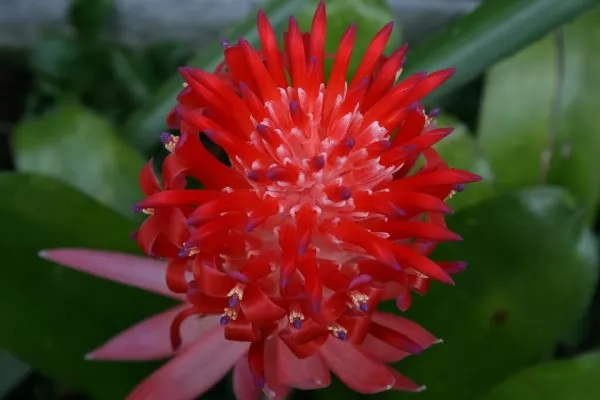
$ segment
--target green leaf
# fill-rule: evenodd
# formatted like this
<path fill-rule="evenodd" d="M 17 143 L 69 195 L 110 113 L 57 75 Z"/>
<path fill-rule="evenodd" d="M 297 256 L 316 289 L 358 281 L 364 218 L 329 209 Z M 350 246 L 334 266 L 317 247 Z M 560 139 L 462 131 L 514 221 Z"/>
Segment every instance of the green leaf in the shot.
<path fill-rule="evenodd" d="M 77 57 L 79 50 L 74 44 L 71 39 L 59 37 L 50 37 L 35 42 L 31 48 L 29 59 L 30 66 L 34 73 L 40 75 L 45 78 L 51 79 L 57 81 L 64 79 L 68 76 L 68 68 L 70 64 L 74 62 Z"/>
<path fill-rule="evenodd" d="M 32 172 L 55 177 L 72 185 L 102 203 L 127 216 L 131 216 L 131 206 L 142 197 L 138 182 L 138 174 L 144 162 L 141 156 L 118 137 L 110 125 L 100 117 L 77 104 L 63 104 L 55 110 L 40 117 L 24 121 L 17 126 L 14 133 L 13 144 L 15 163 L 19 171 Z"/>
<path fill-rule="evenodd" d="M 124 92 L 128 94 L 130 98 L 135 104 L 139 104 L 147 100 L 153 88 L 151 76 L 151 69 L 144 59 L 134 52 L 123 48 L 113 48 L 109 54 L 110 59 L 111 69 L 117 82 Z"/>
<path fill-rule="evenodd" d="M 437 399 L 471 399 L 482 394 L 512 374 L 535 363 L 552 351 L 555 345 L 580 318 L 592 297 L 597 276 L 597 250 L 595 239 L 588 230 L 582 229 L 582 212 L 564 192 L 557 188 L 541 187 L 497 197 L 461 211 L 448 220 L 450 228 L 464 238 L 463 242 L 444 245 L 433 255 L 436 260 L 466 260 L 469 266 L 466 271 L 456 276 L 456 287 L 435 284 L 424 298 L 415 298 L 407 316 L 443 339 L 444 343 L 427 350 L 423 355 L 408 358 L 398 364 L 399 370 L 419 383 L 427 385 L 428 390 L 418 395 L 422 400 Z"/>
<path fill-rule="evenodd" d="M 600 24 L 600 6 L 565 27 L 563 31 L 564 51 L 564 74 L 559 99 L 560 113 L 556 121 L 556 135 L 548 179 L 548 183 L 561 185 L 567 188 L 586 205 L 588 221 L 593 222 L 600 200 L 600 176 L 592 171 L 600 171 L 600 125 L 597 117 L 598 103 L 598 93 L 600 93 L 600 54 L 597 50 L 600 46 L 600 34 L 598 28 Z"/>
<path fill-rule="evenodd" d="M 184 64 L 190 58 L 191 54 L 190 46 L 175 42 L 160 42 L 152 44 L 145 49 L 145 59 L 152 68 L 155 79 L 159 82 L 161 82 L 173 74 L 173 71 L 179 66 Z"/>
<path fill-rule="evenodd" d="M 57 247 L 83 247 L 124 251 L 134 251 L 136 246 L 128 237 L 128 232 L 134 229 L 134 224 L 63 183 L 42 176 L 15 174 L 0 174 L 0 238 L 0 249 L 3 259 L 2 278 L 0 282 L 0 304 L 11 306 L 0 307 L 0 345 L 47 376 L 93 395 L 94 399 L 120 399 L 156 365 L 152 364 L 134 364 L 104 363 L 84 361 L 83 356 L 119 332 L 142 319 L 168 307 L 171 301 L 134 289 L 79 273 L 39 259 L 36 254 L 42 249 Z"/>
<path fill-rule="evenodd" d="M 538 184 L 545 179 L 543 171 L 547 171 L 550 121 L 554 110 L 553 105 L 556 101 L 556 94 L 558 70 L 555 41 L 553 37 L 547 37 L 525 50 L 492 68 L 486 78 L 486 84 L 479 126 L 479 135 L 481 146 L 494 172 L 498 189 L 503 192 Z"/>
<path fill-rule="evenodd" d="M 53 100 L 61 100 L 67 97 L 75 97 L 80 100 L 90 97 L 96 98 L 99 92 L 114 88 L 112 81 L 107 81 L 106 77 L 111 75 L 108 62 L 109 48 L 102 43 L 82 41 L 76 38 L 66 37 L 52 37 L 38 41 L 32 46 L 29 59 L 31 68 L 34 74 L 36 89 Z M 111 99 L 111 105 L 120 104 L 119 98 L 113 95 Z"/>
<path fill-rule="evenodd" d="M 596 33 L 600 18 L 600 8 L 597 7 L 559 32 L 548 37 L 495 67 L 488 73 L 480 124 L 480 134 L 482 147 L 496 175 L 499 190 L 509 190 L 540 183 L 558 184 L 567 188 L 587 206 L 587 221 L 593 221 L 600 196 L 600 175 L 589 172 L 600 169 L 600 161 L 597 156 L 600 149 L 600 127 L 596 119 L 597 93 L 600 89 L 600 78 L 597 73 L 600 66 L 600 56 L 596 50 L 600 44 L 600 37 Z"/>
<path fill-rule="evenodd" d="M 175 104 L 176 98 L 182 87 L 182 78 L 173 70 L 173 76 L 138 110 L 131 115 L 124 124 L 122 131 L 129 141 L 138 149 L 145 152 L 150 152 L 158 140 L 158 135 L 165 127 L 165 118 Z M 264 8 L 275 30 L 280 34 L 284 31 L 287 26 L 288 18 L 306 5 L 304 0 L 272 0 Z M 213 45 L 206 48 L 187 62 L 186 65 L 212 71 L 223 61 L 223 50 L 219 42 L 215 41 Z M 256 15 L 252 12 L 248 18 L 238 25 L 224 32 L 221 36 L 233 41 L 242 36 L 253 45 L 258 44 L 258 34 L 256 28 Z"/>
<path fill-rule="evenodd" d="M 482 181 L 467 186 L 464 192 L 457 194 L 447 202 L 452 207 L 454 211 L 473 205 L 493 195 L 493 187 L 494 177 L 487 161 L 482 155 L 477 143 L 468 129 L 463 123 L 450 116 L 442 114 L 436 118 L 436 127 L 454 127 L 454 131 L 446 138 L 434 146 L 441 156 L 451 167 L 470 171 L 483 177 Z"/>
<path fill-rule="evenodd" d="M 482 400 L 596 400 L 600 391 L 600 352 L 595 352 L 567 360 L 555 361 L 541 364 L 518 373 L 513 376 L 484 396 Z"/>
<path fill-rule="evenodd" d="M 69 10 L 69 22 L 84 39 L 97 39 L 109 19 L 114 7 L 114 0 L 71 0 L 71 4 Z"/>
<path fill-rule="evenodd" d="M 4 398 L 7 393 L 21 382 L 29 373 L 31 369 L 27 364 L 16 358 L 4 350 L 0 349 L 0 398 Z"/>
<path fill-rule="evenodd" d="M 454 77 L 428 97 L 429 102 L 435 101 L 476 77 L 496 62 L 535 41 L 593 5 L 597 4 L 597 0 L 486 0 L 472 13 L 449 25 L 415 47 L 407 59 L 405 71 L 406 75 L 422 71 L 433 71 L 454 66 L 457 70 Z"/>

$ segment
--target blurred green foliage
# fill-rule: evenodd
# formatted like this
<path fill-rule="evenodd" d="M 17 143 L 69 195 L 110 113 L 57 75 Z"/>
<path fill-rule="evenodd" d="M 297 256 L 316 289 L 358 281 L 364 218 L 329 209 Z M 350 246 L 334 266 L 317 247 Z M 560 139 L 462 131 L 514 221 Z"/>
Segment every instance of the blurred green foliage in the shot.
<path fill-rule="evenodd" d="M 430 389 L 418 395 L 386 393 L 375 397 L 459 400 L 595 399 L 600 390 L 598 353 L 553 362 L 559 345 L 567 339 L 572 353 L 585 352 L 600 342 L 577 330 L 599 336 L 600 316 L 588 310 L 598 283 L 598 246 L 594 229 L 600 197 L 599 167 L 600 137 L 595 111 L 600 99 L 600 7 L 569 20 L 595 3 L 591 0 L 488 0 L 477 10 L 419 44 L 409 56 L 405 73 L 455 66 L 459 73 L 439 92 L 446 95 L 486 72 L 481 99 L 471 91 L 465 102 L 482 106 L 469 112 L 478 125 L 471 133 L 464 123 L 446 113 L 437 118 L 437 126 L 456 126 L 455 132 L 436 147 L 451 166 L 470 170 L 486 178 L 450 200 L 457 213 L 449 219 L 449 226 L 466 240 L 439 248 L 435 258 L 468 260 L 470 268 L 456 278 L 456 287 L 433 286 L 428 296 L 416 299 L 407 314 L 446 342 L 398 364 L 399 370 Z M 162 43 L 135 50 L 106 39 L 114 4 L 109 0 L 74 0 L 69 12 L 72 34 L 44 38 L 30 49 L 29 67 L 35 79 L 26 110 L 12 137 L 12 153 L 18 171 L 0 174 L 0 249 L 4 258 L 0 288 L 0 345 L 46 375 L 99 399 L 121 399 L 155 364 L 85 363 L 82 355 L 129 325 L 172 304 L 169 300 L 63 269 L 37 258 L 39 249 L 55 247 L 87 247 L 136 252 L 134 244 L 126 238 L 137 225 L 129 216 L 130 205 L 141 196 L 136 179 L 145 155 L 152 152 L 182 83 L 175 69 L 182 64 L 213 70 L 222 58 L 222 48 L 217 42 L 192 57 L 189 48 L 175 43 Z M 331 31 L 327 45 L 332 52 L 348 23 L 357 22 L 360 34 L 355 55 L 361 56 L 373 35 L 392 17 L 384 1 L 354 0 L 328 0 Z M 289 14 L 296 14 L 302 27 L 307 28 L 315 1 L 273 1 L 265 8 L 278 33 L 285 31 Z M 241 36 L 256 44 L 255 15 L 222 35 L 231 40 Z M 298 396 L 333 399 L 360 398 L 336 383 L 330 389 Z M 430 103 L 443 100 L 440 96 L 429 98 Z"/>
<path fill-rule="evenodd" d="M 119 125 L 130 114 L 144 103 L 173 72 L 180 65 L 190 57 L 191 50 L 179 43 L 157 43 L 142 49 L 133 49 L 116 43 L 110 40 L 103 34 L 110 20 L 113 4 L 113 0 L 74 0 L 69 11 L 69 20 L 72 26 L 72 33 L 60 36 L 55 35 L 43 38 L 32 46 L 29 57 L 31 69 L 34 75 L 34 89 L 30 95 L 28 113 L 33 114 L 43 113 L 63 101 L 76 101 L 95 110 L 112 123 Z"/>
<path fill-rule="evenodd" d="M 588 221 L 593 223 L 600 195 L 600 175 L 591 172 L 600 170 L 600 162 L 597 151 L 600 147 L 600 126 L 597 122 L 596 112 L 600 90 L 600 56 L 596 50 L 600 41 L 600 9 L 597 8 L 525 50 L 495 66 L 488 74 L 480 122 L 480 131 L 482 147 L 496 175 L 498 189 L 507 191 L 534 184 L 558 184 L 567 188 L 584 202 Z"/>
<path fill-rule="evenodd" d="M 510 378 L 505 382 L 492 390 L 481 400 L 501 400 L 512 399 L 519 400 L 523 399 L 532 400 L 596 400 L 598 396 L 598 378 L 600 374 L 600 353 L 594 352 L 571 359 L 544 363 L 537 366 L 526 369 Z"/>

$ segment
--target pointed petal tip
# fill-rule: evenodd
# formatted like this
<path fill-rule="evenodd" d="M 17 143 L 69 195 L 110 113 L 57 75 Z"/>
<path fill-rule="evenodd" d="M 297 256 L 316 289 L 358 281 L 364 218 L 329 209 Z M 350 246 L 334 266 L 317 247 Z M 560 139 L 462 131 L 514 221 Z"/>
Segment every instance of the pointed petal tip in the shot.
<path fill-rule="evenodd" d="M 84 360 L 88 361 L 92 361 L 96 360 L 95 355 L 94 357 L 94 352 L 91 352 L 84 355 Z"/>
<path fill-rule="evenodd" d="M 324 0 L 319 0 L 319 2 L 316 9 L 315 14 L 315 15 L 323 13 L 326 11 L 326 5 Z"/>
<path fill-rule="evenodd" d="M 463 237 L 453 232 L 452 232 L 450 236 L 451 241 L 462 241 L 464 240 Z"/>
<path fill-rule="evenodd" d="M 444 69 L 437 71 L 440 75 L 441 75 L 449 77 L 453 75 L 456 71 L 456 69 L 455 67 L 452 67 Z"/>
<path fill-rule="evenodd" d="M 41 250 L 37 252 L 38 257 L 44 259 L 48 259 L 48 250 L 44 249 L 45 250 Z"/>

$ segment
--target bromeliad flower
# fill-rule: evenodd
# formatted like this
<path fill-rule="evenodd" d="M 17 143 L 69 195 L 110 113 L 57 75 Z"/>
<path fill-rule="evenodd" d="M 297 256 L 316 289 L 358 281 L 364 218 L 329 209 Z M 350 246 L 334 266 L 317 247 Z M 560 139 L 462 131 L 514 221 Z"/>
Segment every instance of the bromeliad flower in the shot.
<path fill-rule="evenodd" d="M 353 26 L 346 31 L 333 58 L 330 76 L 325 78 L 326 9 L 323 2 L 316 10 L 310 33 L 302 33 L 292 17 L 284 41 L 284 51 L 280 50 L 272 27 L 263 12 L 257 16 L 261 50 L 254 50 L 244 38 L 234 44 L 224 43 L 224 63 L 213 73 L 191 68 L 180 69 L 186 84 L 167 122 L 181 134 L 160 136 L 170 153 L 163 165 L 161 185 L 149 163 L 141 174 L 141 183 L 147 197 L 135 206 L 151 215 L 137 234 L 138 243 L 150 255 L 168 259 L 166 279 L 169 289 L 186 295 L 191 305 L 174 319 L 171 332 L 173 347 L 180 347 L 179 325 L 190 316 L 218 315 L 226 340 L 248 343 L 248 365 L 257 387 L 270 391 L 268 343 L 279 342 L 300 362 L 309 364 L 314 357 L 329 353 L 324 362 L 352 389 L 368 394 L 393 388 L 413 390 L 417 388 L 364 350 L 365 341 L 373 337 L 403 352 L 415 353 L 423 349 L 402 332 L 382 323 L 375 310 L 380 301 L 393 297 L 402 311 L 410 305 L 410 292 L 425 293 L 431 279 L 452 284 L 450 274 L 463 268 L 463 263 L 433 261 L 428 257 L 438 242 L 460 239 L 445 227 L 444 214 L 451 211 L 443 201 L 462 189 L 464 184 L 480 180 L 476 175 L 448 167 L 431 147 L 452 132 L 448 128 L 435 129 L 419 101 L 451 76 L 452 70 L 416 74 L 396 83 L 407 49 L 403 46 L 388 57 L 382 54 L 393 28 L 388 24 L 374 37 L 351 80 L 346 79 L 356 33 Z M 347 354 L 358 354 L 367 363 L 377 366 L 377 375 L 367 369 L 346 373 Z M 221 148 L 229 157 L 224 163 L 205 148 L 207 141 Z M 205 186 L 202 190 L 188 189 L 185 183 L 194 180 Z M 420 157 L 425 160 L 422 168 L 415 167 Z"/>
<path fill-rule="evenodd" d="M 233 369 L 233 388 L 238 400 L 259 400 L 261 393 L 254 381 L 247 359 L 250 342 L 229 341 L 223 335 L 218 315 L 187 319 L 181 330 L 182 344 L 176 352 L 172 350 L 169 334 L 172 322 L 181 311 L 190 306 L 183 304 L 149 318 L 126 330 L 87 355 L 90 360 L 143 361 L 174 357 L 130 393 L 127 400 L 188 400 L 201 395 Z M 277 335 L 270 336 L 265 343 L 265 372 L 270 389 L 269 394 L 273 399 L 284 399 L 291 388 L 311 389 L 328 386 L 330 382 L 330 369 L 336 372 L 348 385 L 361 391 L 372 392 L 391 386 L 398 389 L 417 391 L 421 388 L 393 370 L 386 367 L 384 363 L 397 361 L 436 342 L 436 338 L 414 323 L 398 316 L 375 311 L 371 316 L 380 327 L 380 334 L 368 335 L 360 346 L 336 340 L 327 341 L 316 353 L 303 359 L 297 358 Z M 164 279 L 166 264 L 152 259 L 119 253 L 86 249 L 51 249 L 40 252 L 41 257 L 74 269 L 179 300 L 184 300 L 184 296 L 175 294 L 167 288 Z M 382 337 L 386 332 L 395 334 L 401 342 L 391 346 Z M 354 367 L 361 364 L 360 370 Z"/>

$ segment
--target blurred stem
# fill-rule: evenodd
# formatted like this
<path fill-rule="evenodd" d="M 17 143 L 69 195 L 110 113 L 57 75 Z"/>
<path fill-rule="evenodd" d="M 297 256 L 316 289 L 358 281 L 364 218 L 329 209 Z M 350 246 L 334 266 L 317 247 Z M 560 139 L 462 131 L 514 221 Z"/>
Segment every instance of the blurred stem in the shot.
<path fill-rule="evenodd" d="M 421 71 L 432 71 L 445 68 L 454 67 L 458 70 L 450 80 L 428 98 L 428 102 L 435 102 L 452 91 L 475 78 L 496 62 L 512 54 L 545 35 L 594 5 L 598 4 L 598 0 L 486 0 L 474 11 L 420 43 L 408 57 L 404 76 Z"/>

